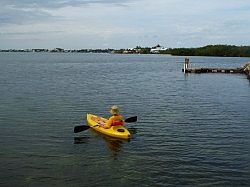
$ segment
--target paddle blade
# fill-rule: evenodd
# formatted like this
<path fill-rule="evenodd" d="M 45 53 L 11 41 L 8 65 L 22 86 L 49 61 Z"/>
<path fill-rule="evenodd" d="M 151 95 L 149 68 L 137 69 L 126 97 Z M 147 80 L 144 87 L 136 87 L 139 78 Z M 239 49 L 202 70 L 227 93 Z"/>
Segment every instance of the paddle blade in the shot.
<path fill-rule="evenodd" d="M 136 122 L 137 120 L 137 116 L 133 116 L 135 117 L 132 117 L 125 119 L 126 124 L 127 123 Z"/>
<path fill-rule="evenodd" d="M 90 126 L 87 126 L 82 125 L 78 126 L 75 126 L 74 129 L 74 133 L 78 133 L 79 132 L 84 131 L 90 128 Z"/>

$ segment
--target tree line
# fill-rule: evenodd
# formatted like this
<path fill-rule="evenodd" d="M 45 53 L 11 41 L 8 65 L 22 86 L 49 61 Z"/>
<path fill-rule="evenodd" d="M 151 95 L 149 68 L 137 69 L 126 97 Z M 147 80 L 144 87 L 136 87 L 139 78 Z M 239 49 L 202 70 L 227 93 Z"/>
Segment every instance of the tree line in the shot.
<path fill-rule="evenodd" d="M 250 46 L 244 46 L 226 45 L 208 45 L 204 47 L 192 48 L 171 48 L 161 51 L 160 50 L 160 54 L 169 54 L 179 56 L 212 56 L 231 57 L 250 57 Z"/>

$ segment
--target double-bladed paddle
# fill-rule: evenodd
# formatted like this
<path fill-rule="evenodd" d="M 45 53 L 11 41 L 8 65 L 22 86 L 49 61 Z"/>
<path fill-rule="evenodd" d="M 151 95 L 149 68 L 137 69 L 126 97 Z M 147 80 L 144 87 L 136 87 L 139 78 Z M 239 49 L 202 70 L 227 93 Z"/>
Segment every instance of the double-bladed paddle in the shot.
<path fill-rule="evenodd" d="M 132 116 L 134 117 L 130 117 L 124 120 L 124 122 L 129 123 L 138 121 L 137 120 L 137 116 Z"/>
<path fill-rule="evenodd" d="M 74 133 L 78 133 L 79 132 L 84 131 L 90 128 L 90 126 L 82 125 L 78 126 L 75 126 L 74 129 Z"/>
<path fill-rule="evenodd" d="M 74 129 L 74 133 L 76 133 L 87 130 L 87 129 L 91 128 L 91 126 L 81 125 L 79 126 L 75 126 Z M 130 117 L 124 120 L 124 122 L 129 123 L 136 122 L 137 120 L 137 116 L 132 116 L 134 117 Z M 100 125 L 96 125 L 92 127 L 98 126 Z"/>

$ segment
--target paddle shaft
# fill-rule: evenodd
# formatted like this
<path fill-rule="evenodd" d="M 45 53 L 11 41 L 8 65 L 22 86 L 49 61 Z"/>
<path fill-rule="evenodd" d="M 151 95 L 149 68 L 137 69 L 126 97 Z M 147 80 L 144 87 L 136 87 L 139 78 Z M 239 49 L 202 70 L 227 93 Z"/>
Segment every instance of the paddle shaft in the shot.
<path fill-rule="evenodd" d="M 82 132 L 83 131 L 87 130 L 92 127 L 101 126 L 98 124 L 93 126 L 88 126 L 84 125 L 76 126 L 74 128 L 74 133 Z M 138 121 L 137 120 L 137 116 L 133 116 L 135 117 L 130 117 L 124 120 L 124 122 L 129 123 Z"/>

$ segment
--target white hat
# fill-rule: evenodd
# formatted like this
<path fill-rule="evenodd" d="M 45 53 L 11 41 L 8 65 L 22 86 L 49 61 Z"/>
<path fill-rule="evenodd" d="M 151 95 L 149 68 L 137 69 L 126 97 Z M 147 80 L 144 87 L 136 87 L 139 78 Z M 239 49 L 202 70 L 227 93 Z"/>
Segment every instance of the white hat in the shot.
<path fill-rule="evenodd" d="M 118 114 L 119 110 L 118 106 L 114 105 L 113 105 L 110 110 L 110 113 L 113 114 Z"/>

